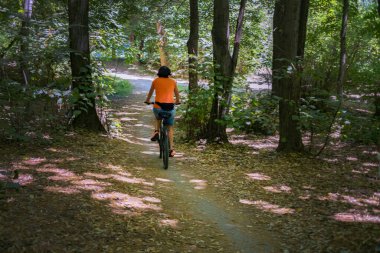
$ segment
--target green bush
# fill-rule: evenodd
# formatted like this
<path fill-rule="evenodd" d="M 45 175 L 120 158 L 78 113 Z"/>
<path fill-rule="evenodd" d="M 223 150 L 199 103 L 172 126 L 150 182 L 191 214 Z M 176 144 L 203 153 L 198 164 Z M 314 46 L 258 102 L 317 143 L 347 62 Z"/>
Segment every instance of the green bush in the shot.
<path fill-rule="evenodd" d="M 124 97 L 130 95 L 132 92 L 133 88 L 132 84 L 128 81 L 120 78 L 107 76 L 100 76 L 98 82 L 98 93 L 101 95 L 119 97 Z"/>
<path fill-rule="evenodd" d="M 264 92 L 255 93 L 253 92 L 239 92 L 233 95 L 232 100 L 230 119 L 229 120 L 231 125 L 235 128 L 243 131 L 247 133 L 251 133 L 267 135 L 273 135 L 277 131 L 278 125 L 278 98 L 272 96 L 266 91 Z"/>
<path fill-rule="evenodd" d="M 369 144 L 375 144 L 380 145 L 380 121 L 378 118 L 372 117 L 369 115 L 360 116 L 351 112 L 347 111 L 343 111 L 340 118 L 341 130 L 341 138 L 346 141 L 350 141 L 358 143 Z"/>

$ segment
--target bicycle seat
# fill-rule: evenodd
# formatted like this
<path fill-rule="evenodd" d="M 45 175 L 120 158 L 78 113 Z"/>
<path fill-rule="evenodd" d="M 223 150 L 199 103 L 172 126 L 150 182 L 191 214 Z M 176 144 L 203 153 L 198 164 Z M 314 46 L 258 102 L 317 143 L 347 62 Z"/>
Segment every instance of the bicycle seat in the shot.
<path fill-rule="evenodd" d="M 171 116 L 172 115 L 171 112 L 162 111 L 158 113 L 159 117 L 163 119 L 169 119 Z"/>

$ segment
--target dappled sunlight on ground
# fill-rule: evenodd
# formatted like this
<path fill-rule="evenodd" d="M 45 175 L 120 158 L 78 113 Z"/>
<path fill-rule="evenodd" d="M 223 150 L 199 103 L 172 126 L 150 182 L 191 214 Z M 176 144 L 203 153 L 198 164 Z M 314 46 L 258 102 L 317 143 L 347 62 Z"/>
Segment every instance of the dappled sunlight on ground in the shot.
<path fill-rule="evenodd" d="M 53 173 L 56 175 L 48 177 L 48 179 L 55 181 L 66 181 L 79 180 L 82 178 L 81 177 L 70 171 L 65 169 L 58 168 L 51 164 L 47 164 L 41 168 L 37 168 L 36 171 L 39 172 L 49 173 Z"/>
<path fill-rule="evenodd" d="M 140 142 L 132 141 L 131 139 L 124 137 L 115 137 L 118 139 L 122 140 L 131 144 L 141 145 L 145 145 L 144 144 Z"/>
<path fill-rule="evenodd" d="M 104 179 L 111 178 L 111 175 L 108 175 L 96 173 L 91 173 L 87 172 L 83 174 L 90 177 L 94 177 L 100 179 Z"/>
<path fill-rule="evenodd" d="M 122 193 L 118 192 L 110 192 L 108 193 L 102 192 L 98 193 L 93 193 L 92 196 L 94 199 L 101 200 L 106 200 L 110 201 L 110 206 L 117 209 L 121 209 L 128 208 L 133 210 L 149 210 L 160 211 L 162 208 L 154 203 L 160 202 L 160 200 L 156 199 L 155 198 L 153 202 L 152 199 L 146 199 L 138 197 L 134 197 L 127 194 Z"/>
<path fill-rule="evenodd" d="M 122 122 L 131 121 L 135 121 L 139 120 L 135 118 L 123 117 L 124 118 L 120 118 L 121 123 Z"/>
<path fill-rule="evenodd" d="M 111 175 L 110 175 L 113 179 L 118 181 L 125 182 L 133 184 L 140 184 L 144 185 L 153 186 L 154 184 L 154 182 L 148 182 L 144 180 L 146 179 L 138 178 L 132 178 L 119 175 L 115 174 Z"/>
<path fill-rule="evenodd" d="M 80 190 L 72 186 L 60 187 L 62 186 L 48 186 L 44 188 L 46 189 L 45 190 L 49 192 L 57 193 L 72 194 L 77 194 L 81 192 Z"/>
<path fill-rule="evenodd" d="M 323 158 L 322 160 L 327 162 L 330 163 L 338 163 L 339 162 L 338 158 Z"/>
<path fill-rule="evenodd" d="M 240 203 L 248 205 L 252 205 L 259 209 L 264 211 L 269 212 L 276 214 L 291 214 L 295 212 L 295 210 L 291 208 L 286 208 L 278 206 L 279 205 L 272 204 L 268 202 L 260 200 L 258 201 L 253 201 L 245 199 L 240 199 L 239 201 Z"/>
<path fill-rule="evenodd" d="M 195 184 L 194 189 L 201 190 L 206 188 L 207 186 L 207 181 L 205 180 L 197 179 L 193 179 L 189 181 L 190 183 Z"/>
<path fill-rule="evenodd" d="M 34 179 L 33 175 L 29 174 L 22 174 L 17 178 L 19 179 L 14 179 L 13 182 L 18 183 L 22 186 L 25 186 L 30 184 L 33 183 Z M 1 181 L 1 177 L 0 179 Z"/>
<path fill-rule="evenodd" d="M 358 159 L 359 158 L 350 156 L 345 158 L 347 159 L 345 160 L 350 161 L 358 161 Z"/>
<path fill-rule="evenodd" d="M 278 144 L 278 136 L 271 136 L 259 139 L 249 139 L 247 135 L 231 135 L 230 137 L 230 141 L 233 145 L 234 144 L 246 145 L 256 150 L 274 150 L 277 148 Z"/>
<path fill-rule="evenodd" d="M 320 196 L 316 198 L 322 201 L 328 200 L 329 201 L 340 202 L 349 204 L 357 206 L 375 206 L 379 207 L 380 205 L 380 198 L 379 193 L 374 193 L 372 197 L 367 197 L 363 195 L 359 197 L 350 196 L 337 193 L 329 193 L 325 196 Z"/>
<path fill-rule="evenodd" d="M 247 174 L 246 174 L 250 180 L 257 180 L 262 181 L 271 180 L 271 177 L 268 176 L 262 173 L 249 173 Z"/>
<path fill-rule="evenodd" d="M 112 114 L 116 116 L 120 116 L 131 115 L 139 115 L 139 113 L 137 112 L 113 112 Z"/>
<path fill-rule="evenodd" d="M 155 180 L 161 182 L 165 182 L 169 183 L 170 182 L 174 182 L 172 180 L 163 178 L 155 178 Z"/>
<path fill-rule="evenodd" d="M 380 223 L 380 216 L 373 215 L 366 213 L 358 213 L 358 211 L 354 210 L 350 212 L 340 213 L 338 213 L 334 215 L 333 216 L 334 219 L 338 221 L 345 222 L 351 222 L 370 223 Z"/>
<path fill-rule="evenodd" d="M 178 220 L 172 219 L 161 219 L 163 220 L 159 220 L 161 221 L 159 222 L 161 226 L 167 226 L 173 228 L 177 228 L 178 226 Z"/>
<path fill-rule="evenodd" d="M 100 163 L 100 167 L 101 166 L 114 171 L 122 171 L 122 167 L 118 165 L 109 164 L 103 165 L 105 164 Z"/>
<path fill-rule="evenodd" d="M 38 165 L 44 162 L 46 162 L 46 158 L 34 157 L 36 158 L 30 158 L 26 160 L 25 159 L 22 163 L 26 165 L 33 166 Z"/>
<path fill-rule="evenodd" d="M 142 127 L 147 128 L 152 130 L 155 128 L 151 125 L 145 125 L 141 123 L 137 123 L 139 124 L 135 124 L 134 127 Z"/>
<path fill-rule="evenodd" d="M 283 185 L 276 185 L 272 186 L 267 186 L 263 187 L 266 191 L 276 193 L 289 193 L 291 192 L 291 188 L 289 186 Z"/>
<path fill-rule="evenodd" d="M 160 152 L 159 154 L 159 151 L 141 151 L 142 154 L 152 155 L 157 156 L 159 156 Z"/>
<path fill-rule="evenodd" d="M 47 184 L 43 183 L 42 188 L 47 192 L 69 195 L 78 194 L 89 192 L 91 197 L 96 200 L 104 201 L 108 201 L 108 205 L 113 213 L 125 215 L 137 215 L 147 211 L 158 211 L 162 210 L 160 198 L 151 196 L 156 193 L 150 188 L 157 183 L 163 183 L 172 182 L 171 180 L 162 178 L 156 178 L 154 182 L 149 182 L 143 178 L 135 177 L 129 172 L 124 170 L 122 166 L 106 163 L 97 162 L 96 166 L 110 171 L 112 173 L 106 173 L 84 172 L 80 174 L 74 172 L 67 168 L 63 168 L 57 164 L 66 162 L 69 159 L 49 159 L 36 157 L 26 159 L 21 162 L 17 162 L 9 169 L 0 169 L 0 181 L 7 181 L 17 183 L 17 185 L 24 186 L 33 183 L 39 183 L 41 178 L 49 180 Z M 141 196 L 133 196 L 126 193 L 114 191 L 109 192 L 108 187 L 114 187 L 117 182 L 126 183 L 144 187 L 146 188 L 139 190 Z M 167 219 L 168 220 L 158 221 L 159 225 L 173 227 L 177 226 L 178 221 Z M 16 178 L 14 171 L 17 170 L 27 170 L 31 172 L 36 172 L 39 174 L 19 173 Z M 136 170 L 145 170 L 141 167 L 135 167 Z M 74 156 L 71 161 L 77 160 Z M 55 161 L 58 163 L 51 163 Z"/>
<path fill-rule="evenodd" d="M 136 139 L 147 142 L 151 142 L 152 141 L 148 138 L 136 138 Z"/>

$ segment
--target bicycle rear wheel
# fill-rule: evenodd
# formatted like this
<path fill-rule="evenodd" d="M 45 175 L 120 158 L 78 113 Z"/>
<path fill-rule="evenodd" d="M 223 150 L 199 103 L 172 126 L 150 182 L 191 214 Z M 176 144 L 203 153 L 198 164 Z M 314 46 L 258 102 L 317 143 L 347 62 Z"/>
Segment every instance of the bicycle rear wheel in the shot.
<path fill-rule="evenodd" d="M 162 150 L 162 154 L 164 169 L 168 169 L 169 161 L 169 147 L 168 136 L 167 127 L 165 126 L 163 127 Z"/>

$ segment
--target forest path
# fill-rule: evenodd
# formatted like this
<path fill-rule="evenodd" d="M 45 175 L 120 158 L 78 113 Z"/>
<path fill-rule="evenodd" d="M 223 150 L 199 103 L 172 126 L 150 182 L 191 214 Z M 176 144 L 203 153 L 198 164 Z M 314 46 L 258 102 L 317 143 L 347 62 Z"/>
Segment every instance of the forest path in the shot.
<path fill-rule="evenodd" d="M 218 199 L 222 198 L 218 195 L 217 190 L 212 188 L 205 178 L 199 178 L 193 175 L 186 165 L 189 163 L 196 163 L 195 159 L 183 153 L 177 153 L 176 158 L 170 159 L 169 170 L 162 169 L 162 161 L 158 157 L 158 147 L 157 143 L 152 143 L 149 139 L 153 131 L 153 115 L 151 111 L 151 106 L 146 106 L 143 102 L 151 84 L 152 78 L 124 73 L 112 73 L 117 77 L 129 80 L 133 84 L 134 88 L 133 94 L 126 98 L 115 101 L 115 106 L 111 114 L 121 122 L 122 130 L 118 137 L 133 146 L 135 160 L 140 162 L 136 165 L 153 173 L 156 177 L 170 182 L 169 186 L 159 190 L 163 201 L 164 209 L 171 213 L 172 219 L 179 220 L 184 213 L 204 223 L 206 227 L 210 227 L 218 234 L 224 235 L 218 240 L 227 240 L 228 242 L 236 252 L 269 252 L 279 252 L 279 248 L 274 241 L 271 235 L 264 231 L 249 225 L 252 218 L 238 206 L 227 205 Z M 226 242 L 220 242 L 222 246 Z"/>

